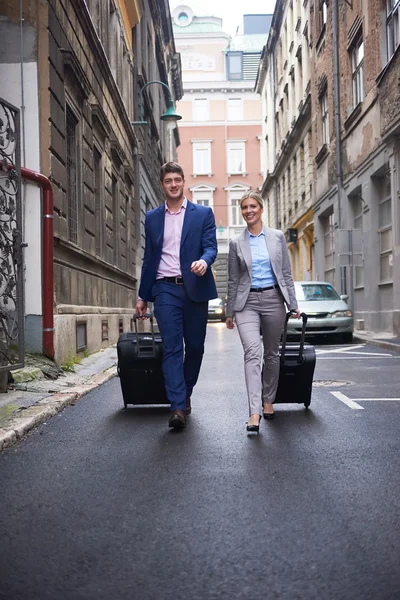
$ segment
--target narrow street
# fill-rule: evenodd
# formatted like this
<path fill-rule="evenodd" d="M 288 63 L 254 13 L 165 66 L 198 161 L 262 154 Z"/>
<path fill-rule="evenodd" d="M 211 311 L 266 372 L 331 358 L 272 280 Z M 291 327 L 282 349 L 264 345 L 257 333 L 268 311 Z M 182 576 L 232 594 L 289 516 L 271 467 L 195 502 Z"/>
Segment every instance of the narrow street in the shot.
<path fill-rule="evenodd" d="M 247 416 L 242 351 L 236 330 L 229 332 L 222 323 L 209 324 L 205 358 L 201 378 L 192 399 L 193 411 L 186 430 L 176 433 L 167 428 L 168 411 L 164 408 L 133 408 L 123 411 L 119 380 L 115 378 L 34 431 L 29 437 L 0 455 L 1 507 L 0 525 L 1 599 L 80 600 L 169 600 L 276 599 L 337 600 L 391 600 L 400 596 L 400 467 L 398 456 L 400 405 L 400 355 L 366 345 L 338 346 L 319 345 L 312 403 L 309 412 L 299 405 L 279 405 L 275 421 L 262 421 L 259 436 L 247 437 L 245 427 Z"/>

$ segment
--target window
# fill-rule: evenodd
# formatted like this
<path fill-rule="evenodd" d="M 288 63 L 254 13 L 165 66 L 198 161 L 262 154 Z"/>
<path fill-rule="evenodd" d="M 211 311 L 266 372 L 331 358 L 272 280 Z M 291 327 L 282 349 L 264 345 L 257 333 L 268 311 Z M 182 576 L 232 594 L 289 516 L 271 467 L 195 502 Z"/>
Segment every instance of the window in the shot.
<path fill-rule="evenodd" d="M 325 280 L 334 285 L 335 263 L 335 254 L 334 231 L 334 217 L 333 212 L 332 214 L 322 219 L 322 223 L 324 234 L 324 268 Z"/>
<path fill-rule="evenodd" d="M 228 80 L 240 80 L 243 78 L 242 69 L 242 52 L 229 52 L 227 55 L 227 70 Z"/>
<path fill-rule="evenodd" d="M 109 49 L 108 58 L 112 73 L 115 81 L 117 81 L 118 69 L 118 48 L 120 39 L 118 18 L 115 6 L 113 0 L 110 4 L 109 27 L 108 35 L 109 35 L 108 45 Z"/>
<path fill-rule="evenodd" d="M 243 120 L 243 106 L 242 99 L 238 98 L 228 98 L 228 121 L 239 121 Z"/>
<path fill-rule="evenodd" d="M 193 104 L 193 121 L 209 121 L 209 104 L 208 99 L 204 98 L 194 99 Z"/>
<path fill-rule="evenodd" d="M 242 216 L 240 205 L 240 201 L 242 197 L 246 190 L 245 188 L 238 190 L 230 190 L 228 193 L 228 203 L 230 207 L 230 226 L 244 226 L 245 224 L 244 220 Z"/>
<path fill-rule="evenodd" d="M 118 266 L 118 223 L 119 207 L 119 203 L 118 194 L 119 196 L 118 183 L 117 178 L 112 174 L 112 186 L 111 184 L 112 192 L 113 218 L 112 222 L 113 226 L 113 238 L 114 250 L 113 254 L 114 264 Z"/>
<path fill-rule="evenodd" d="M 245 141 L 227 141 L 227 148 L 228 174 L 243 174 L 246 172 L 245 155 Z"/>
<path fill-rule="evenodd" d="M 399 16 L 400 12 L 400 0 L 387 0 L 387 35 L 388 61 L 392 57 L 396 50 L 400 42 L 400 20 Z"/>
<path fill-rule="evenodd" d="M 319 17 L 320 31 L 324 30 L 326 28 L 327 18 L 327 1 L 325 0 L 320 0 L 319 5 L 320 5 L 319 12 Z"/>
<path fill-rule="evenodd" d="M 328 145 L 329 143 L 329 132 L 328 109 L 328 104 L 327 91 L 325 91 L 320 99 L 321 118 L 322 128 L 322 143 Z"/>
<path fill-rule="evenodd" d="M 211 175 L 211 142 L 209 141 L 193 142 L 193 174 L 198 175 Z"/>
<path fill-rule="evenodd" d="M 209 207 L 213 208 L 213 194 L 214 188 L 206 186 L 199 186 L 196 188 L 191 188 L 192 194 L 192 199 L 193 203 L 200 205 Z"/>
<path fill-rule="evenodd" d="M 352 68 L 353 90 L 353 106 L 356 107 L 359 103 L 363 101 L 364 97 L 364 43 L 361 37 L 356 43 L 351 52 Z"/>
<path fill-rule="evenodd" d="M 388 176 L 381 177 L 379 208 L 379 229 L 378 229 L 380 248 L 380 282 L 392 281 L 393 253 L 392 224 L 392 210 L 391 193 L 390 172 L 388 169 Z"/>
<path fill-rule="evenodd" d="M 300 194 L 302 195 L 302 199 L 305 200 L 305 155 L 304 144 L 302 144 L 301 143 L 299 152 L 300 160 Z"/>
<path fill-rule="evenodd" d="M 67 173 L 67 186 L 68 226 L 68 239 L 77 245 L 78 239 L 78 170 L 77 172 L 78 156 L 77 129 L 78 122 L 71 110 L 67 106 L 66 113 L 66 151 Z"/>
<path fill-rule="evenodd" d="M 353 229 L 362 231 L 363 227 L 363 203 L 361 195 L 357 195 L 352 199 L 353 217 Z M 363 266 L 357 264 L 354 268 L 354 279 L 355 287 L 362 287 L 364 284 L 364 271 Z"/>
<path fill-rule="evenodd" d="M 94 151 L 94 169 L 93 173 L 94 181 L 94 192 L 95 214 L 95 241 L 96 247 L 95 251 L 98 256 L 103 256 L 103 220 L 104 218 L 102 200 L 103 194 L 102 196 L 101 174 L 102 170 L 101 165 L 101 155 L 96 148 Z"/>
<path fill-rule="evenodd" d="M 185 23 L 187 22 L 189 18 L 187 13 L 185 12 L 180 12 L 178 16 L 178 21 L 181 23 Z"/>

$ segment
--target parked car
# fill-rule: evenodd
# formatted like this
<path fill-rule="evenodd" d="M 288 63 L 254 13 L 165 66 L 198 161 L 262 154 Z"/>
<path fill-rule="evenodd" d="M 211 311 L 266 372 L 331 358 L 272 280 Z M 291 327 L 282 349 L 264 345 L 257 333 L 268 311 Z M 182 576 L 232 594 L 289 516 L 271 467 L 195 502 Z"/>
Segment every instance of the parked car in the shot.
<path fill-rule="evenodd" d="M 208 306 L 208 320 L 219 320 L 225 322 L 226 320 L 225 303 L 222 298 L 217 298 L 209 301 Z"/>
<path fill-rule="evenodd" d="M 333 287 L 329 282 L 313 281 L 294 281 L 296 296 L 300 310 L 308 315 L 308 319 L 306 329 L 306 337 L 328 337 L 334 339 L 340 338 L 344 343 L 352 343 L 354 325 L 352 312 L 347 304 L 348 296 L 344 295 L 339 296 Z M 302 326 L 302 320 L 290 319 L 288 323 L 288 336 L 298 338 L 300 334 Z"/>

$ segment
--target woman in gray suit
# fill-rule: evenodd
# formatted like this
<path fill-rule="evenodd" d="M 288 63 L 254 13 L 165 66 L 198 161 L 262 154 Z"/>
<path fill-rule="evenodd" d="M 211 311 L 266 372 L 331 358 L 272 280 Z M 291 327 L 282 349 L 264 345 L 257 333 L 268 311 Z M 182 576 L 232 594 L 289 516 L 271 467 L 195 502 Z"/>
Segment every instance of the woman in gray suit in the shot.
<path fill-rule="evenodd" d="M 228 292 L 226 325 L 229 330 L 234 328 L 233 316 L 235 318 L 244 351 L 245 376 L 249 405 L 249 419 L 246 431 L 258 432 L 261 418 L 272 419 L 274 415 L 273 403 L 275 398 L 279 375 L 279 342 L 286 314 L 285 305 L 300 319 L 300 311 L 297 304 L 288 251 L 284 235 L 281 231 L 264 226 L 262 222 L 263 206 L 262 196 L 251 190 L 242 197 L 240 204 L 243 217 L 248 227 L 236 238 L 230 241 L 228 268 Z M 262 348 L 260 334 L 260 327 L 262 331 L 262 341 L 264 348 L 264 363 L 263 382 L 261 378 Z"/>

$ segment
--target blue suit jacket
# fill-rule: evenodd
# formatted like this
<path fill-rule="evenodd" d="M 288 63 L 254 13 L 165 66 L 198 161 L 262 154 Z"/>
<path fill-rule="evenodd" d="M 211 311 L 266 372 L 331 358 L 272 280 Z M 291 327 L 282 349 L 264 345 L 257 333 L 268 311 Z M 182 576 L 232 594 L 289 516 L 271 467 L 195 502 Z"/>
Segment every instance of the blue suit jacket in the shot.
<path fill-rule="evenodd" d="M 198 205 L 188 201 L 185 213 L 182 231 L 180 251 L 180 262 L 182 274 L 186 291 L 191 300 L 199 302 L 206 301 L 218 297 L 214 278 L 211 269 L 208 268 L 204 276 L 199 276 L 191 272 L 191 263 L 203 258 L 209 267 L 215 261 L 217 254 L 216 228 L 214 216 L 211 208 Z M 165 203 L 159 207 L 148 212 L 145 221 L 145 249 L 141 275 L 141 282 L 139 290 L 139 297 L 146 301 L 154 301 L 152 290 L 156 280 L 156 276 L 162 253 L 165 217 Z"/>

